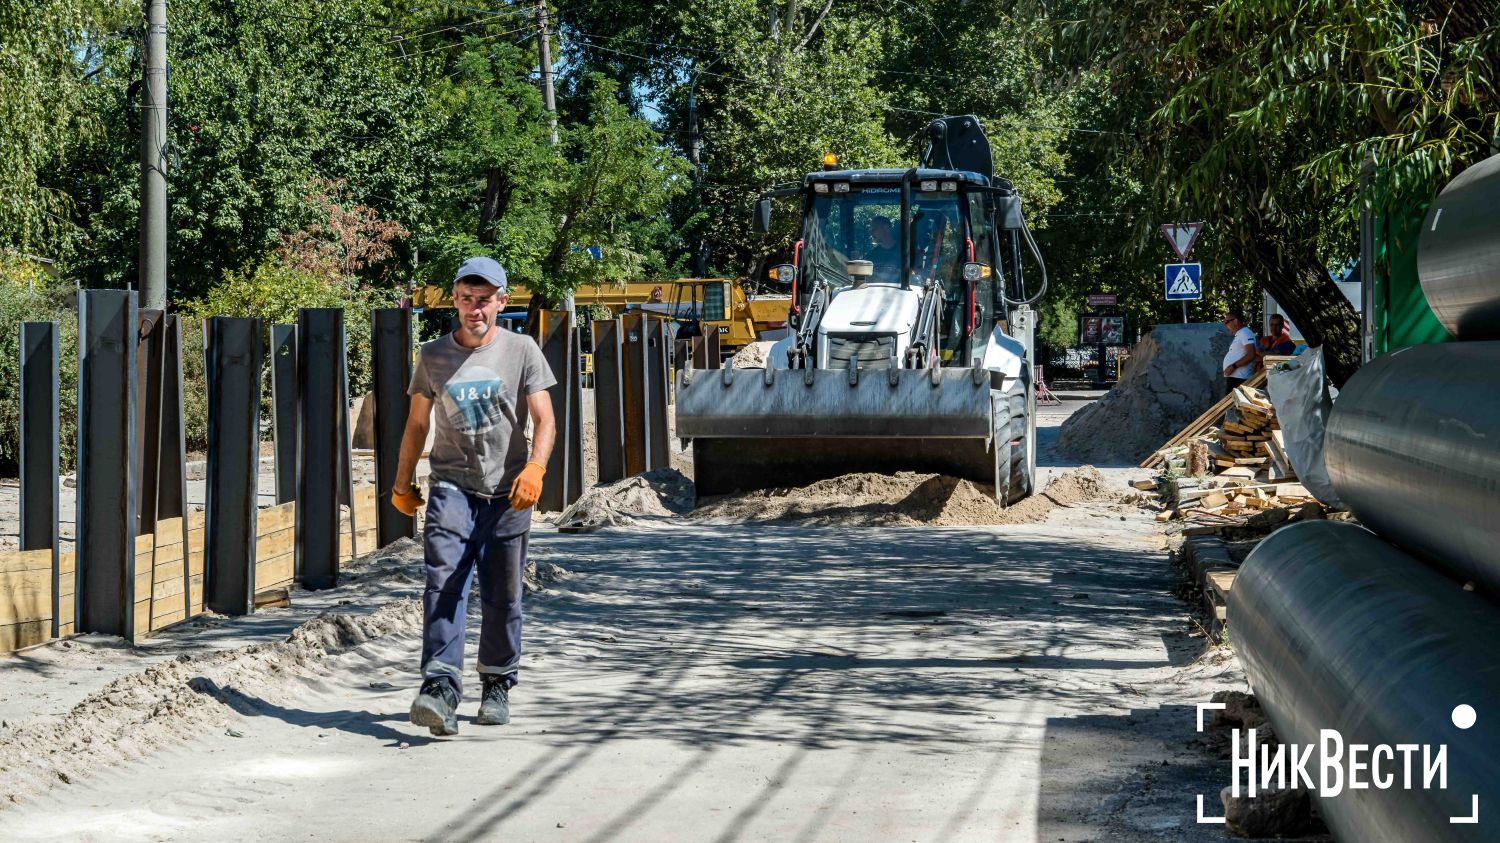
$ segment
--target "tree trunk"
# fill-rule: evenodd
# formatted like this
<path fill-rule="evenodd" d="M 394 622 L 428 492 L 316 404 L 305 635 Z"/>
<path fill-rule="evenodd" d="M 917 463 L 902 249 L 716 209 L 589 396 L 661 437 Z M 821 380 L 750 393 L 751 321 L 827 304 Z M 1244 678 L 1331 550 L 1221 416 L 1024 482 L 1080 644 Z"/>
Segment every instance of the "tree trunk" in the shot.
<path fill-rule="evenodd" d="M 1263 282 L 1266 290 L 1285 311 L 1311 347 L 1322 347 L 1329 378 L 1337 386 L 1341 386 L 1361 366 L 1360 317 L 1335 283 L 1311 244 L 1295 241 L 1263 223 L 1250 223 L 1248 235 L 1237 250 L 1244 265 Z"/>
<path fill-rule="evenodd" d="M 497 239 L 496 224 L 506 214 L 513 189 L 513 185 L 507 174 L 496 168 L 486 170 L 486 184 L 482 201 L 480 221 L 476 235 L 479 242 L 485 245 L 493 245 Z"/>

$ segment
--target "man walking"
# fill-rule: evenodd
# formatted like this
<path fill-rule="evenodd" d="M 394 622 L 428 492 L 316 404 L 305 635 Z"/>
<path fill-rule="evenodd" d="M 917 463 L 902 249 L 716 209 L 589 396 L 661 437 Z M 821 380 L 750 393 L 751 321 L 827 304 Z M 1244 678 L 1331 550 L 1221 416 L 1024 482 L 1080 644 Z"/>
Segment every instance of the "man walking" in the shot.
<path fill-rule="evenodd" d="M 418 489 L 410 485 L 436 408 L 436 428 L 430 455 L 431 472 L 424 533 L 426 579 L 421 667 L 424 682 L 410 710 L 411 723 L 428 727 L 434 736 L 456 734 L 461 685 L 468 596 L 473 575 L 478 574 L 482 613 L 477 669 L 483 682 L 477 724 L 496 725 L 509 722 L 508 690 L 516 684 L 521 650 L 522 586 L 531 511 L 540 495 L 545 466 L 555 440 L 555 424 L 547 389 L 556 383 L 537 344 L 528 337 L 499 329 L 496 317 L 508 301 L 505 269 L 488 257 L 466 260 L 455 276 L 451 295 L 461 321 L 456 331 L 422 345 L 409 389 L 411 404 L 400 451 L 393 506 L 410 516 L 425 502 Z M 527 450 L 526 415 L 534 425 L 531 448 Z"/>
<path fill-rule="evenodd" d="M 1223 324 L 1233 335 L 1228 349 L 1223 359 L 1223 373 L 1226 383 L 1226 395 L 1252 376 L 1258 355 L 1256 336 L 1246 325 L 1243 313 L 1237 310 L 1231 310 L 1226 316 Z"/>

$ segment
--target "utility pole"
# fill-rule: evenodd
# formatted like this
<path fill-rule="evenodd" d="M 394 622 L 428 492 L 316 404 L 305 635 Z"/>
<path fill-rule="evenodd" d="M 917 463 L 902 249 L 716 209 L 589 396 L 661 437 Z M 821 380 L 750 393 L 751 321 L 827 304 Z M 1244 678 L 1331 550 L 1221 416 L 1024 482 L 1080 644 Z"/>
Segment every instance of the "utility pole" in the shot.
<path fill-rule="evenodd" d="M 539 0 L 536 11 L 539 32 L 538 45 L 540 76 L 545 109 L 550 114 L 551 130 L 551 143 L 555 146 L 559 141 L 557 129 L 556 112 L 552 75 L 552 64 L 550 52 L 550 39 L 548 13 L 545 0 Z"/>
<path fill-rule="evenodd" d="M 719 61 L 717 57 L 703 68 L 695 69 L 689 89 L 688 105 L 689 156 L 693 168 L 694 210 L 701 211 L 703 206 L 702 195 L 703 173 L 701 163 L 702 140 L 697 108 L 696 87 L 700 74 Z M 700 224 L 700 233 L 693 255 L 693 274 L 700 279 L 708 274 L 708 242 Z"/>
<path fill-rule="evenodd" d="M 144 76 L 142 102 L 142 134 L 140 156 L 140 186 L 138 287 L 141 307 L 164 310 L 166 304 L 167 246 L 167 203 L 166 166 L 168 89 L 166 0 L 144 0 L 146 23 L 144 42 Z"/>
<path fill-rule="evenodd" d="M 551 144 L 555 147 L 559 143 L 552 73 L 552 63 L 550 51 L 550 37 L 548 12 L 545 0 L 538 0 L 537 7 L 539 69 L 544 106 L 549 115 Z M 570 291 L 559 305 L 571 315 L 575 313 L 575 297 Z"/>

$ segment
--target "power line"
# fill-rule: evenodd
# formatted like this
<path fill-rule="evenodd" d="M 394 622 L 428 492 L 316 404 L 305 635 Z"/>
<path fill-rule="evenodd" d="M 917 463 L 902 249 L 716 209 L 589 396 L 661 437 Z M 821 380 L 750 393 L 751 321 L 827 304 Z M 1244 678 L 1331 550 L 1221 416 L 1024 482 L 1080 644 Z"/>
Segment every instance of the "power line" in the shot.
<path fill-rule="evenodd" d="M 574 34 L 586 40 L 591 48 L 677 69 L 670 61 L 630 53 L 596 43 L 604 37 L 574 29 Z M 1039 124 L 1021 123 L 1006 120 L 1007 125 L 1046 130 L 1098 134 L 1130 135 L 1129 133 L 1112 130 Z M 785 90 L 780 86 L 747 78 L 705 70 L 698 71 L 698 75 L 715 77 L 754 85 L 779 93 Z M 621 40 L 667 50 L 696 52 L 723 58 L 725 54 L 715 54 L 700 50 L 694 50 L 660 43 L 621 38 L 608 40 Z M 885 105 L 886 110 L 923 116 L 939 117 L 948 116 L 943 113 L 890 105 Z M 910 72 L 881 70 L 877 72 L 904 73 Z M 959 77 L 942 77 L 954 79 Z"/>
<path fill-rule="evenodd" d="M 441 45 L 417 52 L 403 55 L 402 59 L 410 59 L 433 53 L 482 42 L 524 31 L 528 32 L 534 28 L 532 24 L 482 36 L 478 36 L 471 39 L 467 38 L 451 43 Z"/>

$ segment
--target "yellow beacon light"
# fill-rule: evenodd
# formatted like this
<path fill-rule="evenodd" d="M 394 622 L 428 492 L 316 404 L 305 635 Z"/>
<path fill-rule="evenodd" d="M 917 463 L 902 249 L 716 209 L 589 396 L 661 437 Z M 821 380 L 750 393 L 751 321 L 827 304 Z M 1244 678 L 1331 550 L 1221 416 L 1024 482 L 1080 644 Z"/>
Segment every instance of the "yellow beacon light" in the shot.
<path fill-rule="evenodd" d="M 839 158 L 835 153 L 829 152 L 823 156 L 822 162 L 824 170 L 834 170 L 838 168 L 839 162 Z"/>

